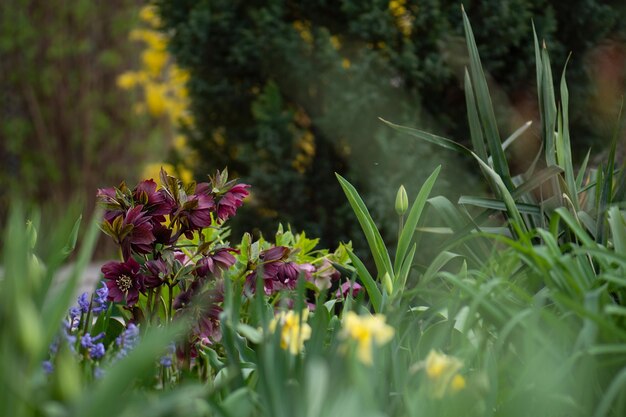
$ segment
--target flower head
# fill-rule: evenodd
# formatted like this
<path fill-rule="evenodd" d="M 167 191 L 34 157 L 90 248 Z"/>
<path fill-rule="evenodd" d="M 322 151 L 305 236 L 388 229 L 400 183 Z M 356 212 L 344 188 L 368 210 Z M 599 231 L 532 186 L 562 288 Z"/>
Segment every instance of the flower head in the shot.
<path fill-rule="evenodd" d="M 193 238 L 192 232 L 195 230 L 199 230 L 208 227 L 212 224 L 212 219 L 211 214 L 215 208 L 215 203 L 212 196 L 203 194 L 193 194 L 187 197 L 187 201 L 177 210 L 175 217 L 180 225 L 182 230 L 188 238 Z"/>
<path fill-rule="evenodd" d="M 170 214 L 176 205 L 173 199 L 163 190 L 157 190 L 157 185 L 155 181 L 150 179 L 139 183 L 133 191 L 133 198 L 136 204 L 144 206 L 144 211 L 152 216 L 162 216 Z"/>
<path fill-rule="evenodd" d="M 86 292 L 83 292 L 78 298 L 78 305 L 81 312 L 85 314 L 88 313 L 90 305 L 90 301 L 88 296 Z"/>
<path fill-rule="evenodd" d="M 93 301 L 92 312 L 97 315 L 108 309 L 108 288 L 104 282 L 101 287 L 96 290 L 95 295 Z"/>
<path fill-rule="evenodd" d="M 144 266 L 145 270 L 144 279 L 144 284 L 146 288 L 157 288 L 165 283 L 171 271 L 166 262 L 162 259 L 154 259 L 146 262 Z"/>
<path fill-rule="evenodd" d="M 221 248 L 216 250 L 212 254 L 202 257 L 196 264 L 196 275 L 200 277 L 204 277 L 212 274 L 219 277 L 222 271 L 227 269 L 236 263 L 236 258 L 229 252 L 239 252 L 235 249 L 229 248 Z"/>
<path fill-rule="evenodd" d="M 394 328 L 385 323 L 385 316 L 381 314 L 360 316 L 351 311 L 346 313 L 343 322 L 343 338 L 350 339 L 357 343 L 357 356 L 361 362 L 367 365 L 373 364 L 372 351 L 373 344 L 380 346 L 387 343 L 394 337 Z"/>
<path fill-rule="evenodd" d="M 269 325 L 269 330 L 273 333 L 280 328 L 280 344 L 282 349 L 288 350 L 291 354 L 295 355 L 302 351 L 304 347 L 304 342 L 310 338 L 311 334 L 311 327 L 306 323 L 308 316 L 308 309 L 303 309 L 299 315 L 292 310 L 287 312 L 282 311 L 276 315 Z"/>
<path fill-rule="evenodd" d="M 132 306 L 138 301 L 139 293 L 143 288 L 144 276 L 140 274 L 140 265 L 133 258 L 129 258 L 126 262 L 109 262 L 100 269 L 104 275 L 106 285 L 108 289 L 108 300 L 115 302 L 126 301 L 128 306 Z"/>
<path fill-rule="evenodd" d="M 426 374 L 431 383 L 431 393 L 434 398 L 442 398 L 447 391 L 455 392 L 465 388 L 465 379 L 458 372 L 463 366 L 462 361 L 455 357 L 444 354 L 435 350 L 431 350 L 423 363 Z"/>
<path fill-rule="evenodd" d="M 259 264 L 257 270 L 262 270 L 263 276 L 264 292 L 269 295 L 282 289 L 294 289 L 296 285 L 298 277 L 302 274 L 306 277 L 310 272 L 308 268 L 308 264 L 300 265 L 294 262 L 288 260 L 290 249 L 283 246 L 278 246 L 262 251 L 259 256 Z M 255 271 L 247 277 L 246 284 L 247 288 L 253 292 L 256 288 L 256 283 L 257 271 Z"/>
<path fill-rule="evenodd" d="M 244 198 L 249 195 L 249 192 L 245 189 L 251 186 L 247 184 L 236 184 L 222 196 L 217 205 L 217 215 L 219 219 L 223 221 L 235 215 L 238 208 L 242 206 Z"/>
<path fill-rule="evenodd" d="M 134 323 L 130 323 L 124 331 L 116 339 L 115 343 L 120 349 L 117 355 L 117 359 L 124 357 L 136 346 L 139 340 L 139 329 Z"/>

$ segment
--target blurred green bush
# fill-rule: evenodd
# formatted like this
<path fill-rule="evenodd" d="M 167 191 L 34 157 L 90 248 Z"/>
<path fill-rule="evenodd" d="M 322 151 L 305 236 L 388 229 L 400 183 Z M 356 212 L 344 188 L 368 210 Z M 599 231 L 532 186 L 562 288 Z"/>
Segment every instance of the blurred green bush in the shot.
<path fill-rule="evenodd" d="M 29 200 L 65 208 L 69 200 L 78 197 L 86 201 L 88 209 L 93 206 L 96 188 L 128 178 L 134 178 L 139 174 L 140 164 L 151 147 L 147 145 L 149 126 L 132 112 L 128 94 L 116 88 L 116 76 L 136 60 L 140 46 L 128 41 L 128 33 L 137 21 L 138 3 L 132 0 L 53 2 L 38 0 L 7 0 L 0 4 L 0 176 L 0 213 L 4 219 L 8 200 L 18 193 Z"/>
<path fill-rule="evenodd" d="M 256 216 L 243 215 L 243 219 L 254 219 L 254 223 L 234 225 L 236 232 L 258 226 L 267 232 L 275 226 L 277 214 L 297 228 L 322 237 L 326 243 L 354 236 L 355 226 L 331 172 L 336 171 L 359 179 L 358 187 L 377 218 L 392 219 L 393 189 L 402 182 L 413 192 L 437 163 L 443 162 L 445 175 L 440 179 L 437 192 L 449 193 L 476 185 L 459 159 L 443 159 L 429 145 L 414 143 L 385 128 L 376 117 L 413 125 L 468 142 L 462 76 L 467 57 L 462 37 L 458 1 L 355 0 L 302 2 L 290 1 L 226 1 L 157 0 L 164 31 L 171 36 L 170 49 L 181 66 L 191 72 L 189 86 L 194 126 L 187 129 L 190 145 L 200 153 L 199 175 L 227 165 L 229 169 L 255 186 Z M 585 58 L 588 48 L 621 33 L 623 10 L 619 3 L 588 0 L 563 3 L 538 0 L 464 2 L 474 25 L 482 59 L 490 74 L 503 134 L 510 133 L 525 121 L 535 117 L 534 75 L 527 64 L 535 60 L 529 35 L 533 18 L 539 35 L 549 43 L 555 62 L 563 62 L 569 51 L 575 51 L 569 70 L 574 103 L 584 103 L 572 111 L 573 130 L 583 133 L 572 141 L 587 144 L 605 131 L 593 131 L 599 112 L 589 112 L 590 97 L 589 66 Z M 614 77 L 612 87 L 603 89 L 613 96 L 599 98 L 614 121 L 615 101 L 619 99 L 620 80 Z M 534 157 L 537 137 L 530 132 L 530 148 L 512 149 L 521 160 Z M 389 236 L 395 224 L 387 224 L 382 226 Z M 619 59 L 618 42 L 612 44 Z"/>

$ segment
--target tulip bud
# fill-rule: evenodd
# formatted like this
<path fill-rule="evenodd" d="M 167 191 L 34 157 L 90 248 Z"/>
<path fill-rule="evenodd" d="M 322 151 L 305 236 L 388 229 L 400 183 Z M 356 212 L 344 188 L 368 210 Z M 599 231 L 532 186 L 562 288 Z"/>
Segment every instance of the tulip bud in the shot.
<path fill-rule="evenodd" d="M 37 231 L 35 227 L 32 222 L 32 221 L 28 220 L 26 224 L 27 224 L 27 227 L 26 232 L 29 245 L 32 250 L 35 246 L 37 241 Z"/>
<path fill-rule="evenodd" d="M 408 197 L 405 189 L 403 185 L 401 185 L 398 190 L 395 202 L 395 207 L 396 213 L 400 216 L 404 215 L 408 208 Z"/>
<path fill-rule="evenodd" d="M 393 291 L 393 284 L 390 276 L 388 272 L 387 271 L 383 277 L 382 282 L 388 294 L 391 295 Z"/>

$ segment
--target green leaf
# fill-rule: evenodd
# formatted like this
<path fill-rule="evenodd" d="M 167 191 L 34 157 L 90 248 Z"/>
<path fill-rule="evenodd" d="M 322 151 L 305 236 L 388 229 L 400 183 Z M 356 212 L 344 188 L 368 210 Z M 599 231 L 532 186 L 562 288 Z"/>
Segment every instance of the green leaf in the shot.
<path fill-rule="evenodd" d="M 403 262 L 400 270 L 396 278 L 396 282 L 394 286 L 394 296 L 400 295 L 404 292 L 407 280 L 412 264 L 416 251 L 417 245 L 413 244 L 412 248 L 408 253 Z"/>
<path fill-rule="evenodd" d="M 577 212 L 579 209 L 576 180 L 574 174 L 574 170 L 572 160 L 569 127 L 569 115 L 568 117 L 569 96 L 566 81 L 566 75 L 567 61 L 562 74 L 560 87 L 561 93 L 561 112 L 559 120 L 559 135 L 557 135 L 556 151 L 556 155 L 559 166 L 563 168 L 565 176 L 565 180 L 568 190 L 568 195 Z"/>
<path fill-rule="evenodd" d="M 338 174 L 336 175 L 347 197 L 349 202 L 353 209 L 365 235 L 376 264 L 379 279 L 386 273 L 393 277 L 393 270 L 390 258 L 388 252 L 381 236 L 367 208 L 355 188 L 346 180 Z"/>
<path fill-rule="evenodd" d="M 469 154 L 471 151 L 464 146 L 450 139 L 435 135 L 424 131 L 395 124 L 379 117 L 379 119 L 395 130 L 408 134 L 417 138 L 436 145 L 444 148 L 465 154 Z"/>
<path fill-rule="evenodd" d="M 382 304 L 382 295 L 375 281 L 365 266 L 359 258 L 349 249 L 348 254 L 356 270 L 359 277 L 364 285 L 370 299 L 373 308 L 376 313 L 380 312 Z"/>
<path fill-rule="evenodd" d="M 512 192 L 512 196 L 516 199 L 521 197 L 528 192 L 533 190 L 541 185 L 548 180 L 559 174 L 564 171 L 558 166 L 554 165 L 543 169 L 534 174 L 532 177 L 520 185 Z"/>
<path fill-rule="evenodd" d="M 67 255 L 71 253 L 75 249 L 81 222 L 82 220 L 82 215 L 80 215 L 74 224 L 70 235 L 67 243 L 63 250 L 63 253 Z"/>
<path fill-rule="evenodd" d="M 76 406 L 74 416 L 106 417 L 117 414 L 125 407 L 123 399 L 125 395 L 133 386 L 137 378 L 152 372 L 157 358 L 162 355 L 166 348 L 187 324 L 182 320 L 178 323 L 171 324 L 166 328 L 154 328 L 142 335 L 141 342 L 124 358 L 120 360 L 108 369 L 104 376 L 95 389 L 86 392 Z"/>
<path fill-rule="evenodd" d="M 476 155 L 472 153 L 475 158 L 479 163 L 488 176 L 490 176 L 497 187 L 503 201 L 507 208 L 507 212 L 511 218 L 513 229 L 519 228 L 523 234 L 527 233 L 527 228 L 521 216 L 514 200 L 505 184 L 500 176 Z"/>
<path fill-rule="evenodd" d="M 498 130 L 492 102 L 487 83 L 470 23 L 464 9 L 462 11 L 467 46 L 470 59 L 470 75 L 474 86 L 477 106 L 487 143 L 493 162 L 494 169 L 504 182 L 507 188 L 512 190 L 514 188 L 511 178 L 506 157 L 502 148 L 502 143 Z"/>
<path fill-rule="evenodd" d="M 611 232 L 613 242 L 613 246 L 616 253 L 626 256 L 626 222 L 623 213 L 616 207 L 614 206 L 609 209 L 608 216 L 608 221 Z"/>
<path fill-rule="evenodd" d="M 501 211 L 506 211 L 507 207 L 503 201 L 487 198 L 472 196 L 461 196 L 459 199 L 458 204 L 470 205 L 485 208 Z M 542 214 L 540 209 L 537 205 L 516 202 L 515 204 L 519 212 L 528 214 L 537 215 Z"/>
<path fill-rule="evenodd" d="M 467 67 L 464 72 L 465 92 L 466 104 L 472 144 L 474 152 L 484 161 L 488 162 L 488 155 L 484 141 L 484 137 L 477 109 L 471 81 Z"/>
<path fill-rule="evenodd" d="M 590 158 L 591 150 L 592 149 L 589 149 L 581 165 L 576 178 L 576 188 L 580 194 L 581 191 L 583 191 L 579 189 L 581 188 L 586 174 L 586 169 Z"/>
<path fill-rule="evenodd" d="M 243 387 L 229 394 L 225 399 L 222 404 L 223 409 L 228 412 L 230 416 L 245 417 L 251 415 L 255 408 L 255 404 L 252 397 L 252 393 L 248 387 Z"/>
<path fill-rule="evenodd" d="M 405 262 L 405 257 L 411 241 L 416 232 L 416 228 L 427 200 L 441 169 L 441 165 L 434 170 L 434 171 L 426 180 L 422 186 L 417 196 L 414 201 L 399 239 L 394 265 L 394 269 L 396 272 L 396 277 L 401 265 Z"/>
<path fill-rule="evenodd" d="M 89 228 L 86 233 L 82 243 L 82 247 L 78 255 L 77 260 L 66 282 L 53 297 L 48 297 L 45 302 L 42 309 L 42 316 L 45 321 L 46 340 L 51 340 L 58 329 L 58 326 L 64 316 L 73 296 L 80 279 L 91 258 L 98 237 L 99 229 L 97 219 L 101 219 L 101 210 L 96 210 L 93 216 Z"/>

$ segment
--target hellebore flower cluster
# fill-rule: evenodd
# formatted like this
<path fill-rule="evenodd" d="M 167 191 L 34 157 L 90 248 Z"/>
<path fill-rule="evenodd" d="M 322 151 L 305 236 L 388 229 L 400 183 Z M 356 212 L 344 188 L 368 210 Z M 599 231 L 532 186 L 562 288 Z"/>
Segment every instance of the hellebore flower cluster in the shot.
<path fill-rule="evenodd" d="M 202 231 L 234 215 L 248 193 L 248 185 L 228 181 L 226 171 L 218 173 L 207 182 L 185 186 L 178 180 L 162 170 L 160 175 L 161 189 L 153 179 L 141 181 L 132 191 L 123 183 L 117 188 L 100 189 L 96 195 L 105 209 L 102 230 L 120 246 L 123 262 L 107 262 L 102 268 L 110 302 L 124 303 L 129 307 L 136 305 L 140 295 L 164 285 L 172 286 L 179 283 L 171 280 L 177 271 L 195 262 L 194 273 L 196 277 L 220 276 L 222 271 L 232 266 L 236 260 L 230 253 L 233 249 L 224 247 L 211 251 L 210 246 L 203 249 L 200 259 L 189 260 L 177 256 L 181 253 L 175 246 L 181 235 L 192 240 L 196 233 L 200 236 Z M 190 288 L 180 288 L 185 292 Z"/>

